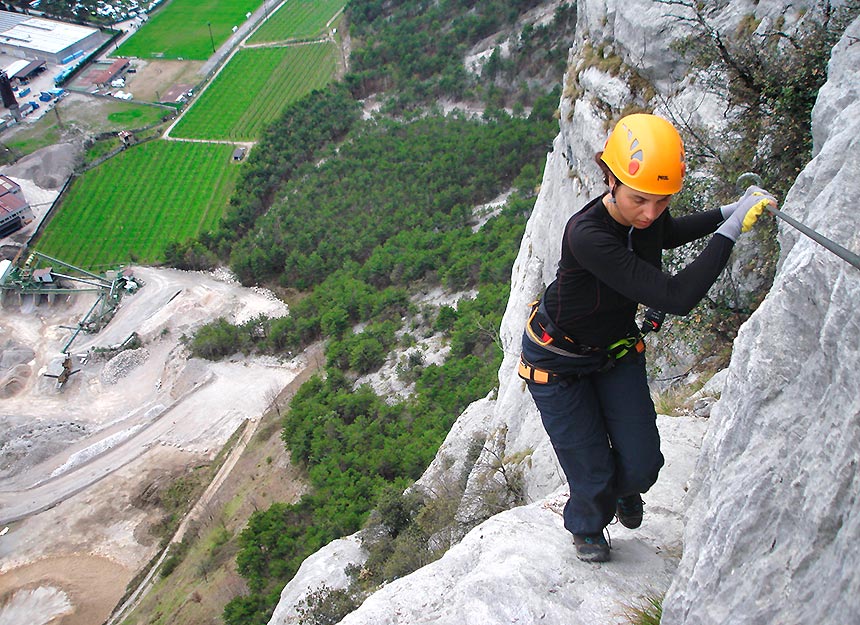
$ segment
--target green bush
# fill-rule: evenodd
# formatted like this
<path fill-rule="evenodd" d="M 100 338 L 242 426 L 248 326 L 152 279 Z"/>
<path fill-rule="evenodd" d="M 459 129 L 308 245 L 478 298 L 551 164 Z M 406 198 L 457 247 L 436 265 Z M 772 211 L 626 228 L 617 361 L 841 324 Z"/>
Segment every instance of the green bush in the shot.
<path fill-rule="evenodd" d="M 169 576 L 183 560 L 183 555 L 174 554 L 165 559 L 159 572 L 160 578 L 165 578 Z"/>
<path fill-rule="evenodd" d="M 180 543 L 171 543 L 170 547 L 172 552 L 170 556 L 165 559 L 159 571 L 159 576 L 162 578 L 166 578 L 182 563 L 189 548 L 189 543 L 184 540 Z"/>
<path fill-rule="evenodd" d="M 198 329 L 191 341 L 189 346 L 193 354 L 198 357 L 216 360 L 242 350 L 244 345 L 240 328 L 230 323 L 225 318 L 220 318 L 213 322 L 205 325 Z"/>
<path fill-rule="evenodd" d="M 323 584 L 304 598 L 297 608 L 299 625 L 334 625 L 339 622 L 348 614 L 353 611 L 360 605 L 360 601 L 350 589 L 331 589 Z"/>
<path fill-rule="evenodd" d="M 421 505 L 419 496 L 411 491 L 405 492 L 393 485 L 388 485 L 382 491 L 377 500 L 375 511 L 376 522 L 392 537 L 396 537 L 411 524 Z"/>

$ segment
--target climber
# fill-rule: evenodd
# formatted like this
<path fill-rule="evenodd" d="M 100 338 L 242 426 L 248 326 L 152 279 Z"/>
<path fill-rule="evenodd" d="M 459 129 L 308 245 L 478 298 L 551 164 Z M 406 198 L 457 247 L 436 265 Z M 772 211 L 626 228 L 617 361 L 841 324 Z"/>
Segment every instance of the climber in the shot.
<path fill-rule="evenodd" d="M 768 203 L 776 207 L 774 196 L 753 185 L 734 203 L 682 217 L 672 217 L 667 205 L 681 188 L 686 166 L 682 139 L 670 122 L 652 114 L 633 114 L 620 119 L 596 159 L 609 189 L 572 216 L 565 227 L 557 276 L 534 306 L 524 333 L 519 374 L 525 379 L 571 490 L 563 514 L 565 528 L 572 533 L 578 559 L 602 563 L 610 558 L 610 547 L 603 532 L 615 515 L 623 526 L 634 529 L 642 523 L 644 493 L 655 483 L 663 463 L 654 407 L 647 384 L 643 341 L 634 321 L 638 304 L 677 315 L 686 315 L 700 301 L 725 267 L 737 237 L 751 228 Z M 675 276 L 661 272 L 661 252 L 714 233 L 704 250 Z"/>

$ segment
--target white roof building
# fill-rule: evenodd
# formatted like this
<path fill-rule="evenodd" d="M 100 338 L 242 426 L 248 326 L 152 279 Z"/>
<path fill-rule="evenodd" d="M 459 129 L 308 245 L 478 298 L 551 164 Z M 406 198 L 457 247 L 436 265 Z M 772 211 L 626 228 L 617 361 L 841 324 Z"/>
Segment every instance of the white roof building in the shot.
<path fill-rule="evenodd" d="M 18 59 L 6 67 L 4 69 L 8 77 L 12 77 L 19 71 L 25 67 L 29 65 L 30 61 L 26 59 Z"/>
<path fill-rule="evenodd" d="M 93 50 L 103 43 L 104 38 L 98 29 L 90 27 L 16 13 L 0 11 L 0 51 L 14 57 L 29 59 L 42 59 L 58 64 L 76 52 Z"/>

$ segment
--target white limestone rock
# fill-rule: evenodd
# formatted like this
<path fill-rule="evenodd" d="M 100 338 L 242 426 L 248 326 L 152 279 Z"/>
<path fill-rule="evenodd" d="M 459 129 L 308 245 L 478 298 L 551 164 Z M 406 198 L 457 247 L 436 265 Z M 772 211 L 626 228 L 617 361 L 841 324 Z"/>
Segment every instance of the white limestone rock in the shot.
<path fill-rule="evenodd" d="M 350 565 L 361 565 L 368 558 L 357 536 L 350 536 L 330 543 L 309 557 L 303 562 L 294 578 L 285 587 L 281 593 L 280 600 L 270 620 L 268 625 L 296 625 L 300 622 L 298 609 L 309 595 L 323 587 L 333 590 L 345 589 L 350 584 L 345 569 Z"/>
<path fill-rule="evenodd" d="M 587 67 L 579 75 L 579 86 L 596 98 L 617 110 L 621 110 L 632 101 L 629 87 L 626 82 L 617 76 L 613 76 L 594 67 Z"/>
<path fill-rule="evenodd" d="M 667 463 L 659 483 L 646 496 L 646 518 L 640 530 L 628 530 L 619 525 L 611 526 L 613 562 L 603 565 L 585 564 L 576 558 L 570 535 L 563 527 L 561 512 L 568 493 L 562 487 L 539 501 L 498 514 L 472 530 L 440 559 L 408 576 L 387 584 L 368 598 L 360 608 L 342 620 L 341 625 L 480 625 L 507 623 L 541 623 L 547 625 L 606 625 L 630 623 L 624 619 L 625 607 L 643 605 L 645 597 L 662 592 L 670 582 L 680 551 L 684 486 L 693 469 L 706 422 L 700 419 L 660 417 L 658 422 Z"/>
<path fill-rule="evenodd" d="M 783 253 L 775 283 L 762 305 L 742 328 L 736 340 L 725 389 L 714 410 L 694 482 L 694 496 L 685 537 L 684 557 L 664 606 L 663 625 L 769 624 L 776 623 L 855 623 L 860 612 L 860 550 L 856 549 L 860 533 L 860 395 L 860 309 L 860 272 L 809 239 L 781 226 Z M 816 138 L 815 158 L 808 164 L 787 197 L 783 209 L 850 249 L 860 250 L 854 198 L 860 193 L 860 62 L 860 23 L 857 19 L 834 50 L 827 85 L 821 91 L 813 115 L 813 133 Z"/>

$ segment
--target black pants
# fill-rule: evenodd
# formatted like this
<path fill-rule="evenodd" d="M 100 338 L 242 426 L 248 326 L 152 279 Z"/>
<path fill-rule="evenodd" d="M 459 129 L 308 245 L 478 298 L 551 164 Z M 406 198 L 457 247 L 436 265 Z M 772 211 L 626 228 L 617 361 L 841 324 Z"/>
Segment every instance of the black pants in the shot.
<path fill-rule="evenodd" d="M 562 382 L 543 385 L 529 382 L 528 388 L 540 412 L 543 424 L 570 486 L 570 498 L 564 509 L 564 526 L 573 534 L 599 533 L 613 518 L 618 497 L 645 492 L 653 485 L 664 462 L 656 422 L 656 412 L 648 389 L 644 354 L 632 354 L 618 360 L 611 369 L 567 378 Z M 562 374 L 588 370 L 588 360 L 567 357 L 551 353 L 524 337 L 523 342 L 523 355 L 532 365 Z"/>

